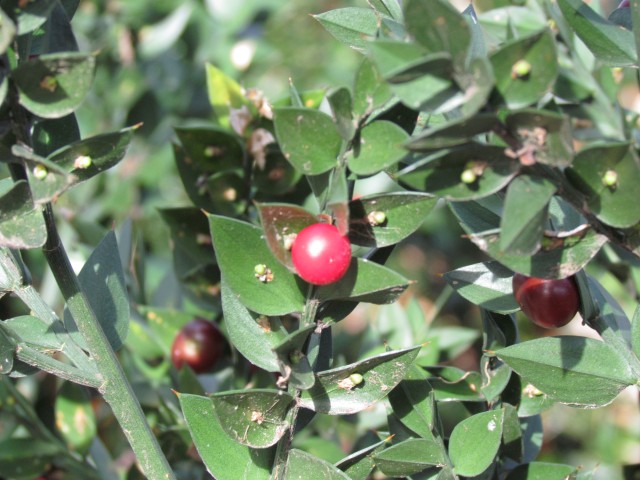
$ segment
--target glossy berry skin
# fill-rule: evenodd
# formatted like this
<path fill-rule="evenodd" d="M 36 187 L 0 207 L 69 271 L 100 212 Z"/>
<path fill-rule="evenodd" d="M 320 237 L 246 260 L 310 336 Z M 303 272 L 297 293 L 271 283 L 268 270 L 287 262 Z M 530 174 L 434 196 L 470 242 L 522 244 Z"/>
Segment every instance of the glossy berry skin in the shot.
<path fill-rule="evenodd" d="M 299 276 L 309 283 L 316 285 L 325 285 L 333 283 L 341 279 L 348 269 L 351 259 L 351 244 L 347 237 L 340 234 L 335 226 L 323 223 L 316 223 L 308 226 L 299 232 L 292 246 L 291 253 L 294 266 Z"/>
<path fill-rule="evenodd" d="M 217 326 L 213 323 L 204 319 L 196 318 L 183 326 L 176 336 L 172 345 L 171 352 L 171 358 L 175 367 L 179 369 L 185 364 L 189 366 L 195 373 L 202 373 L 210 370 L 213 366 L 221 357 L 224 349 L 224 338 Z"/>
<path fill-rule="evenodd" d="M 513 289 L 514 295 L 524 314 L 537 325 L 544 328 L 557 328 L 568 324 L 578 311 L 580 302 L 578 287 L 573 277 L 556 280 L 552 280 L 530 277 L 517 273 L 513 276 Z"/>

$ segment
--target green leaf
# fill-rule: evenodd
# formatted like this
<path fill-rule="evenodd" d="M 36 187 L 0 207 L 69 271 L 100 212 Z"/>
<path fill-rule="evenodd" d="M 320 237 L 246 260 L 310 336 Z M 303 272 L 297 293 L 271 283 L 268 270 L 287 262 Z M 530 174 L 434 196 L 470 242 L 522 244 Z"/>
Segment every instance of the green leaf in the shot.
<path fill-rule="evenodd" d="M 279 315 L 302 311 L 305 300 L 303 283 L 274 257 L 263 237 L 262 229 L 241 221 L 216 215 L 208 215 L 215 253 L 224 281 L 246 307 L 255 312 L 266 315 Z M 266 265 L 272 274 L 271 280 L 263 281 L 256 277 L 255 265 Z"/>
<path fill-rule="evenodd" d="M 84 181 L 114 166 L 124 158 L 128 146 L 139 125 L 135 125 L 115 132 L 99 135 L 78 141 L 62 148 L 51 154 L 47 159 L 60 167 L 73 176 L 73 184 Z"/>
<path fill-rule="evenodd" d="M 0 8 L 0 53 L 4 54 L 7 50 L 13 41 L 16 34 L 16 26 L 9 16 Z"/>
<path fill-rule="evenodd" d="M 631 323 L 631 339 L 633 351 L 638 358 L 640 358 L 640 304 L 638 304 L 635 309 Z"/>
<path fill-rule="evenodd" d="M 378 29 L 380 15 L 369 8 L 348 7 L 335 9 L 313 16 L 328 32 L 341 42 L 351 47 L 361 50 L 365 49 L 369 40 L 374 38 Z"/>
<path fill-rule="evenodd" d="M 409 166 L 398 173 L 399 180 L 410 187 L 452 200 L 468 200 L 480 198 L 490 195 L 502 189 L 508 184 L 518 171 L 517 162 L 505 155 L 504 147 L 470 144 L 459 148 L 445 149 L 430 157 Z M 473 170 L 475 177 L 472 182 L 465 183 L 463 173 L 469 170 Z"/>
<path fill-rule="evenodd" d="M 513 272 L 496 261 L 490 261 L 467 266 L 445 273 L 444 278 L 461 296 L 484 309 L 504 314 L 516 312 L 520 309 L 513 296 L 512 287 L 512 280 Z"/>
<path fill-rule="evenodd" d="M 408 349 L 388 352 L 342 367 L 317 373 L 315 385 L 309 390 L 303 391 L 299 402 L 300 406 L 317 412 L 333 415 L 339 415 L 357 413 L 385 397 L 403 378 L 407 370 L 413 363 L 421 347 L 416 347 Z M 362 375 L 362 382 L 355 385 L 350 378 L 354 374 Z"/>
<path fill-rule="evenodd" d="M 514 345 L 497 351 L 496 354 L 517 372 L 521 377 L 558 402 L 581 407 L 592 408 L 603 406 L 611 402 L 625 387 L 636 384 L 637 380 L 621 352 L 606 343 L 588 338 L 573 336 L 562 336 L 541 338 Z"/>
<path fill-rule="evenodd" d="M 331 90 L 327 95 L 327 99 L 331 107 L 333 118 L 339 133 L 345 141 L 349 141 L 353 138 L 356 128 L 352 112 L 353 110 L 353 103 L 351 93 L 347 87 L 341 87 Z"/>
<path fill-rule="evenodd" d="M 307 478 L 312 475 L 314 479 L 323 480 L 349 480 L 348 476 L 333 465 L 304 451 L 296 449 L 291 449 L 288 456 L 284 480 L 297 480 Z"/>
<path fill-rule="evenodd" d="M 568 465 L 540 462 L 533 462 L 518 466 L 510 472 L 506 479 L 507 480 L 563 480 L 571 477 L 576 472 L 576 468 Z"/>
<path fill-rule="evenodd" d="M 240 302 L 238 298 L 229 288 L 226 282 L 222 282 L 222 302 L 225 326 L 231 342 L 238 351 L 252 363 L 265 370 L 272 372 L 279 372 L 280 368 L 277 355 L 273 350 L 288 334 L 277 317 L 273 318 L 253 314 Z"/>
<path fill-rule="evenodd" d="M 359 144 L 355 145 L 352 155 L 348 160 L 349 169 L 355 174 L 364 176 L 374 174 L 394 165 L 408 154 L 403 145 L 409 136 L 402 128 L 391 122 L 383 120 L 378 120 L 367 125 L 361 130 Z"/>
<path fill-rule="evenodd" d="M 449 442 L 449 455 L 454 466 L 454 470 L 457 474 L 469 477 L 479 475 L 492 464 L 500 446 L 503 430 L 504 410 L 494 410 L 474 415 L 457 424 L 451 434 Z"/>
<path fill-rule="evenodd" d="M 432 431 L 434 426 L 435 410 L 435 399 L 433 390 L 427 379 L 428 375 L 421 369 L 413 365 L 408 371 L 405 377 L 396 388 L 391 391 L 388 398 L 395 414 L 402 423 L 423 438 L 430 439 L 433 437 Z"/>
<path fill-rule="evenodd" d="M 78 275 L 78 279 L 90 305 L 96 316 L 112 348 L 117 351 L 124 344 L 129 326 L 129 303 L 124 274 L 118 249 L 115 233 L 110 231 L 92 253 Z M 64 321 L 67 329 L 72 335 L 74 340 L 86 350 L 86 344 L 83 337 L 77 332 L 76 322 L 69 311 L 65 308 Z"/>
<path fill-rule="evenodd" d="M 18 1 L 14 1 L 3 7 L 9 11 L 9 13 L 14 6 L 18 29 L 18 34 L 23 35 L 27 34 L 37 29 L 45 23 L 51 12 L 57 2 L 54 0 L 36 0 L 24 4 Z"/>
<path fill-rule="evenodd" d="M 7 327 L 5 327 L 5 322 L 0 322 L 0 374 L 6 375 L 12 371 L 14 364 L 14 360 L 16 348 L 16 339 L 12 337 L 11 333 Z"/>
<path fill-rule="evenodd" d="M 230 127 L 230 115 L 233 110 L 240 109 L 248 103 L 239 84 L 216 67 L 207 62 L 206 67 L 207 90 L 210 103 L 218 120 L 223 127 Z"/>
<path fill-rule="evenodd" d="M 25 180 L 14 183 L 9 179 L 1 179 L 0 184 L 0 247 L 20 249 L 38 248 L 45 244 L 47 234 L 42 213 L 39 207 L 34 206 L 29 185 Z"/>
<path fill-rule="evenodd" d="M 185 189 L 191 200 L 195 205 L 208 211 L 215 212 L 217 208 L 216 199 L 221 200 L 215 196 L 222 194 L 224 199 L 225 190 L 212 191 L 209 182 L 210 177 L 216 174 L 222 174 L 241 170 L 244 156 L 244 149 L 238 138 L 220 127 L 210 128 L 189 128 L 175 129 L 182 146 L 174 145 L 174 153 L 178 170 Z M 232 197 L 239 198 L 238 190 L 225 192 Z"/>
<path fill-rule="evenodd" d="M 178 394 L 179 400 L 189 431 L 197 449 L 209 473 L 218 480 L 235 480 L 243 478 L 249 478 L 259 480 L 266 480 L 270 478 L 270 469 L 273 453 L 271 449 L 253 449 L 235 442 L 226 434 L 214 409 L 214 405 L 211 399 L 207 397 L 185 394 Z"/>
<path fill-rule="evenodd" d="M 169 49 L 180 37 L 183 33 L 189 21 L 194 7 L 189 3 L 185 3 L 178 6 L 163 19 L 153 24 L 147 24 L 139 30 L 139 40 L 137 49 L 141 56 L 146 59 L 152 58 L 159 55 Z M 207 65 L 208 79 L 209 75 L 208 70 L 213 66 Z"/>
<path fill-rule="evenodd" d="M 603 18 L 588 5 L 581 0 L 558 0 L 558 4 L 565 18 L 575 32 L 602 64 L 613 67 L 635 66 L 638 58 L 635 49 L 635 39 L 633 33 Z"/>
<path fill-rule="evenodd" d="M 388 101 L 391 97 L 391 92 L 388 85 L 384 80 L 373 62 L 367 57 L 365 57 L 357 71 L 354 81 L 354 93 L 353 104 L 354 114 L 361 117 L 373 111 Z"/>
<path fill-rule="evenodd" d="M 317 288 L 317 297 L 322 300 L 348 300 L 378 304 L 392 303 L 402 294 L 409 285 L 409 281 L 394 271 L 376 263 L 358 258 L 354 258 L 344 277 L 339 281 L 332 284 L 322 286 Z"/>
<path fill-rule="evenodd" d="M 558 70 L 557 55 L 553 35 L 550 30 L 546 29 L 532 35 L 507 42 L 491 55 L 491 60 L 496 80 L 496 89 L 501 103 L 505 103 L 510 108 L 519 108 L 536 103 L 551 89 L 556 79 Z M 529 72 L 524 74 L 519 74 L 515 72 L 517 65 L 527 65 Z"/>
<path fill-rule="evenodd" d="M 471 33 L 466 18 L 449 2 L 445 0 L 435 0 L 428 3 L 418 0 L 408 0 L 404 6 L 404 14 L 407 31 L 430 53 L 445 52 L 449 53 L 458 67 L 462 67 L 466 60 L 471 41 Z"/>
<path fill-rule="evenodd" d="M 532 150 L 536 162 L 561 168 L 569 166 L 573 158 L 573 142 L 571 126 L 567 115 L 536 109 L 524 109 L 511 112 L 504 117 L 504 123 L 511 134 L 520 141 L 523 148 Z"/>
<path fill-rule="evenodd" d="M 497 195 L 470 202 L 451 202 L 450 206 L 461 225 L 472 241 L 482 250 L 511 270 L 530 276 L 545 278 L 563 278 L 574 274 L 582 269 L 596 254 L 607 241 L 606 237 L 595 232 L 591 229 L 543 241 L 543 248 L 532 256 L 523 256 L 504 253 L 499 248 L 499 236 L 497 232 L 500 224 L 502 207 L 502 200 Z"/>
<path fill-rule="evenodd" d="M 306 175 L 317 175 L 328 171 L 337 166 L 337 158 L 342 143 L 342 139 L 331 117 L 320 111 L 311 109 L 290 107 L 283 107 L 274 110 L 274 127 L 279 144 L 286 158 L 297 170 Z"/>
<path fill-rule="evenodd" d="M 64 117 L 52 119 L 44 119 L 36 123 L 33 128 L 32 140 L 34 152 L 41 156 L 48 156 L 54 152 L 68 145 L 81 140 L 81 137 L 77 120 L 76 115 L 72 113 Z"/>
<path fill-rule="evenodd" d="M 586 195 L 589 209 L 603 222 L 614 227 L 627 228 L 636 225 L 640 220 L 640 211 L 637 207 L 636 187 L 640 182 L 640 164 L 638 158 L 630 148 L 628 143 L 621 142 L 587 146 L 577 154 L 571 167 L 566 170 L 566 175 L 575 186 Z M 604 177 L 609 171 L 615 175 L 615 182 L 611 185 L 605 185 Z"/>
<path fill-rule="evenodd" d="M 14 80 L 19 91 L 19 102 L 28 110 L 38 116 L 45 118 L 59 118 L 70 114 L 80 106 L 91 87 L 95 64 L 95 56 L 78 53 L 55 53 L 40 56 L 20 64 L 12 73 Z"/>
<path fill-rule="evenodd" d="M 224 431 L 236 442 L 254 448 L 266 448 L 273 445 L 287 432 L 289 425 L 285 418 L 290 406 L 293 402 L 293 397 L 288 393 L 277 390 L 254 389 L 249 391 L 228 391 L 211 396 L 216 414 Z"/>
<path fill-rule="evenodd" d="M 362 197 L 349 203 L 349 215 L 350 219 L 349 238 L 353 244 L 379 248 L 400 242 L 418 229 L 435 206 L 438 199 L 428 194 L 408 192 L 393 192 Z M 381 211 L 386 216 L 385 221 L 380 224 L 376 224 L 369 219 L 370 214 Z"/>
<path fill-rule="evenodd" d="M 29 315 L 23 315 L 7 319 L 4 323 L 20 340 L 30 346 L 39 347 L 45 349 L 62 350 L 63 343 L 57 336 L 49 324 L 46 323 L 39 318 Z"/>
<path fill-rule="evenodd" d="M 382 450 L 391 439 L 389 436 L 388 438 L 369 446 L 355 452 L 344 458 L 334 465 L 347 474 L 350 479 L 355 480 L 367 480 L 369 477 L 375 465 L 372 455 Z"/>
<path fill-rule="evenodd" d="M 435 440 L 419 439 L 409 439 L 392 446 L 375 455 L 374 461 L 379 470 L 389 477 L 404 477 L 418 473 L 431 466 L 441 467 L 446 464 L 446 455 L 441 444 Z"/>
<path fill-rule="evenodd" d="M 414 136 L 405 145 L 409 150 L 420 152 L 440 149 L 462 145 L 471 141 L 474 136 L 489 132 L 493 129 L 500 126 L 499 119 L 495 113 L 481 113 L 471 117 L 456 119 L 430 128 L 426 128 L 418 135 Z"/>
<path fill-rule="evenodd" d="M 56 395 L 55 408 L 56 427 L 62 436 L 67 446 L 72 450 L 83 454 L 87 452 L 97 432 L 96 418 L 89 398 L 84 388 L 66 381 Z"/>
<path fill-rule="evenodd" d="M 508 185 L 500 231 L 500 249 L 507 253 L 526 256 L 535 253 L 540 247 L 543 232 L 547 222 L 547 214 L 549 201 L 556 191 L 556 186 L 550 181 L 544 178 L 527 175 L 519 175 Z"/>
<path fill-rule="evenodd" d="M 290 248 L 286 247 L 287 239 L 294 238 L 287 236 L 296 234 L 306 227 L 319 221 L 317 216 L 303 208 L 295 205 L 285 204 L 257 204 L 257 206 L 266 241 L 273 254 L 277 260 L 293 272 L 295 271 L 291 258 Z"/>
<path fill-rule="evenodd" d="M 35 478 L 43 472 L 50 466 L 52 461 L 63 454 L 62 447 L 59 443 L 32 438 L 11 438 L 6 440 L 0 441 L 0 471 L 9 478 L 19 480 L 27 480 Z"/>

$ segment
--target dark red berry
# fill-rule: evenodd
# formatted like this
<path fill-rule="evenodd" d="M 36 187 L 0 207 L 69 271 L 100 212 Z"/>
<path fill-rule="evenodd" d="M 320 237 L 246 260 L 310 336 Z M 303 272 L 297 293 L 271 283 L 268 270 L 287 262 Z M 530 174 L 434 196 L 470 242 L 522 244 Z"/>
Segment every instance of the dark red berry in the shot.
<path fill-rule="evenodd" d="M 513 289 L 514 295 L 524 314 L 537 325 L 544 328 L 555 328 L 563 326 L 570 322 L 578 311 L 580 302 L 578 288 L 574 278 L 570 277 L 562 279 L 545 279 L 530 277 L 517 273 L 513 277 Z"/>
<path fill-rule="evenodd" d="M 171 351 L 171 358 L 175 367 L 179 369 L 185 364 L 197 373 L 202 373 L 210 370 L 223 354 L 224 348 L 224 338 L 217 326 L 213 323 L 205 319 L 197 318 L 183 326 L 176 336 L 173 343 Z"/>

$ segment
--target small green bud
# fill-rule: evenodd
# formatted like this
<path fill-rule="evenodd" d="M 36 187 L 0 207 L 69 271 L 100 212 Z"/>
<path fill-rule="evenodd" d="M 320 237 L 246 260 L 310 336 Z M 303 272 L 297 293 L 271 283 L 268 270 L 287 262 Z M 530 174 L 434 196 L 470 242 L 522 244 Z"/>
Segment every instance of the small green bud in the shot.
<path fill-rule="evenodd" d="M 511 74 L 512 78 L 523 78 L 530 74 L 532 69 L 531 65 L 528 61 L 524 60 L 518 60 L 512 67 Z"/>
<path fill-rule="evenodd" d="M 362 375 L 358 373 L 354 373 L 349 376 L 349 379 L 354 386 L 356 386 L 362 383 L 363 381 L 364 380 Z"/>
<path fill-rule="evenodd" d="M 616 171 L 612 170 L 607 170 L 601 179 L 604 186 L 611 188 L 613 188 L 617 186 L 618 180 L 618 175 Z"/>
<path fill-rule="evenodd" d="M 40 164 L 38 164 L 34 167 L 33 172 L 33 174 L 36 179 L 40 180 L 44 180 L 48 174 L 48 171 L 46 167 Z"/>
<path fill-rule="evenodd" d="M 267 266 L 264 264 L 257 264 L 254 268 L 254 273 L 259 276 L 265 275 L 267 272 Z"/>
<path fill-rule="evenodd" d="M 381 211 L 373 211 L 368 214 L 368 218 L 370 225 L 374 226 L 378 226 L 383 224 L 386 222 L 387 218 L 385 212 Z"/>
<path fill-rule="evenodd" d="M 462 173 L 460 177 L 460 179 L 463 183 L 467 184 L 471 184 L 475 182 L 477 180 L 477 176 L 475 172 L 474 172 L 472 168 L 466 168 Z"/>
<path fill-rule="evenodd" d="M 92 158 L 89 156 L 85 155 L 81 155 L 76 158 L 74 162 L 74 168 L 79 169 L 85 169 L 91 166 L 92 162 Z"/>

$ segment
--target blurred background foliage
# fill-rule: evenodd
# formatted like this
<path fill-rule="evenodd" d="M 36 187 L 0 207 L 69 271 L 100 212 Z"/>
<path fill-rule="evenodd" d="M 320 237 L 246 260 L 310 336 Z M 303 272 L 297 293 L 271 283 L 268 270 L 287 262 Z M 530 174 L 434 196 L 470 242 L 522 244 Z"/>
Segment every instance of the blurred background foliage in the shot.
<path fill-rule="evenodd" d="M 346 6 L 367 7 L 364 0 L 81 0 L 73 24 L 80 50 L 96 52 L 98 61 L 93 91 L 77 114 L 83 138 L 143 122 L 125 160 L 115 168 L 61 197 L 56 207 L 68 220 L 61 233 L 79 267 L 107 229 L 116 228 L 121 240 L 130 241 L 141 286 L 134 294 L 135 301 L 158 308 L 174 308 L 211 317 L 212 313 L 200 304 L 192 304 L 182 293 L 173 272 L 170 231 L 158 212 L 161 208 L 191 205 L 175 168 L 171 142 L 175 139 L 174 127 L 210 122 L 213 114 L 206 94 L 205 63 L 212 63 L 246 87 L 257 88 L 272 102 L 287 95 L 291 80 L 299 91 L 350 85 L 361 55 L 333 40 L 311 15 Z M 430 359 L 467 370 L 478 370 L 480 317 L 476 308 L 448 290 L 440 274 L 485 259 L 463 234 L 444 204 L 433 212 L 420 230 L 397 248 L 388 262 L 415 283 L 402 302 L 408 308 L 416 299 L 427 321 L 438 327 L 464 327 L 440 338 L 439 357 Z M 595 478 L 621 479 L 620 464 L 640 464 L 640 422 L 637 393 L 628 392 L 607 408 L 591 412 L 558 406 L 545 413 L 545 440 L 541 459 L 584 466 L 588 470 L 597 466 Z M 407 327 L 396 308 L 360 305 L 335 334 L 339 352 L 349 361 L 367 349 L 367 325 L 390 342 L 401 342 Z M 622 304 L 630 316 L 638 297 L 639 269 L 623 266 L 617 252 L 607 247 L 588 268 Z M 343 456 L 315 438 L 340 439 L 342 448 L 348 451 L 355 436 L 352 424 L 327 418 L 298 440 L 299 446 L 330 460 Z M 28 254 L 41 292 L 51 305 L 60 305 L 55 285 L 36 251 Z M 638 109 L 638 86 L 634 71 L 616 72 L 621 103 L 628 109 Z M 119 435 L 106 413 L 97 407 L 99 433 L 106 445 L 122 444 L 109 439 L 109 435 Z M 499 6 L 524 5 L 525 0 L 478 0 L 475 5 L 479 11 Z M 377 176 L 359 183 L 356 193 L 384 188 L 385 176 Z M 523 339 L 557 332 L 535 331 L 525 320 L 520 322 Z M 9 298 L 0 301 L 0 315 L 10 309 L 19 309 Z M 615 8 L 615 1 L 601 1 L 601 9 L 605 14 Z M 573 323 L 564 333 L 588 334 Z"/>

